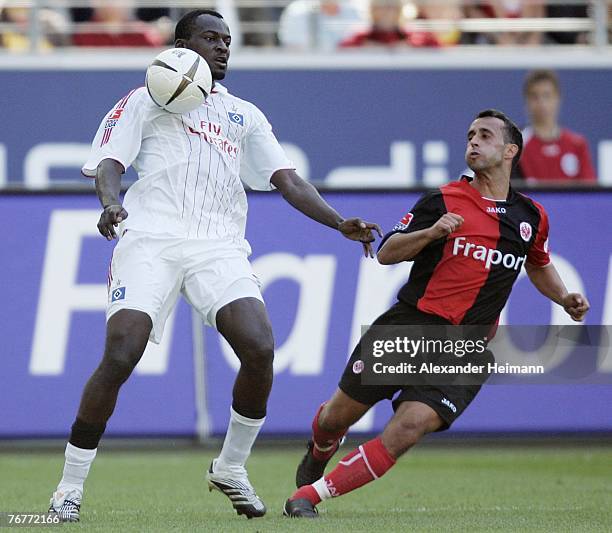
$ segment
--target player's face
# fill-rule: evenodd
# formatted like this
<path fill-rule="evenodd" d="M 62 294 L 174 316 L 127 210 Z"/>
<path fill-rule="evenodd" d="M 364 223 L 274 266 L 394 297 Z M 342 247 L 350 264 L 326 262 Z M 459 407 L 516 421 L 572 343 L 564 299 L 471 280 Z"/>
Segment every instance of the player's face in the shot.
<path fill-rule="evenodd" d="M 504 125 L 503 121 L 497 118 L 491 117 L 485 117 L 474 120 L 469 129 L 467 137 L 468 139 L 465 157 L 466 162 L 469 168 L 476 172 L 492 168 L 501 165 L 504 157 L 505 146 L 503 133 Z"/>
<path fill-rule="evenodd" d="M 532 121 L 537 123 L 555 121 L 556 123 L 560 104 L 560 96 L 556 88 L 552 82 L 544 80 L 532 85 L 527 92 L 526 97 L 526 101 L 528 113 Z"/>
<path fill-rule="evenodd" d="M 231 41 L 229 29 L 224 20 L 212 15 L 205 14 L 199 16 L 196 20 L 196 28 L 188 40 L 177 40 L 175 46 L 189 48 L 197 53 L 206 60 L 211 70 L 213 80 L 221 80 L 225 78 L 230 52 L 229 48 Z"/>

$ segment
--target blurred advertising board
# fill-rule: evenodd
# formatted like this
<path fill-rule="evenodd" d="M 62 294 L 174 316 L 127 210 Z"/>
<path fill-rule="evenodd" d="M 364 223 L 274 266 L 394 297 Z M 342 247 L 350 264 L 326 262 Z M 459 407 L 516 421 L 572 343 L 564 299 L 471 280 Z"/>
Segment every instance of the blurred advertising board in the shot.
<path fill-rule="evenodd" d="M 4 279 L 0 309 L 0 333 L 3 339 L 0 362 L 0 437 L 66 435 L 75 415 L 83 385 L 96 366 L 103 350 L 107 268 L 113 246 L 97 234 L 98 204 L 94 195 L 0 194 L 0 219 L 3 230 L 2 275 Z M 410 264 L 385 267 L 362 257 L 361 247 L 291 209 L 276 192 L 251 194 L 247 236 L 253 248 L 252 263 L 260 278 L 276 337 L 275 381 L 264 431 L 270 434 L 307 433 L 316 406 L 331 395 L 363 324 L 368 324 L 394 301 L 397 290 L 406 279 Z M 566 384 L 487 385 L 453 429 L 457 431 L 612 431 L 609 407 L 612 402 L 612 357 L 600 352 L 586 357 L 568 352 L 559 364 L 569 363 L 593 379 Z M 194 334 L 189 306 L 182 301 L 167 324 L 162 345 L 151 347 L 124 388 L 107 433 L 114 435 L 195 435 L 202 416 L 195 376 L 203 365 L 194 364 Z M 569 192 L 532 195 L 547 208 L 551 223 L 550 246 L 556 266 L 570 289 L 584 292 L 592 302 L 587 325 L 612 324 L 612 236 L 607 229 L 611 193 Z M 222 433 L 226 426 L 237 359 L 214 331 L 196 324 L 205 340 L 205 417 L 211 433 Z M 344 216 L 360 216 L 389 229 L 415 204 L 417 193 L 331 193 L 324 195 Z M 523 273 L 502 316 L 505 324 L 569 324 L 562 310 L 537 293 Z M 377 406 L 356 428 L 362 431 L 380 430 L 391 413 L 389 404 Z"/>
<path fill-rule="evenodd" d="M 267 114 L 277 136 L 302 175 L 334 187 L 402 187 L 418 184 L 435 186 L 457 177 L 465 167 L 463 156 L 468 125 L 480 110 L 491 107 L 503 110 L 522 127 L 527 124 L 521 89 L 526 69 L 493 68 L 371 69 L 280 69 L 231 69 L 224 83 L 233 94 L 253 102 Z M 65 181 L 74 182 L 80 179 L 79 168 L 87 156 L 88 148 L 104 115 L 131 89 L 144 84 L 144 70 L 8 70 L 0 70 L 0 85 L 3 91 L 2 130 L 0 137 L 0 184 L 24 184 L 32 188 L 42 188 Z M 559 70 L 563 96 L 561 123 L 587 137 L 601 184 L 612 184 L 612 135 L 609 124 L 609 89 L 612 84 L 612 68 L 567 68 Z"/>

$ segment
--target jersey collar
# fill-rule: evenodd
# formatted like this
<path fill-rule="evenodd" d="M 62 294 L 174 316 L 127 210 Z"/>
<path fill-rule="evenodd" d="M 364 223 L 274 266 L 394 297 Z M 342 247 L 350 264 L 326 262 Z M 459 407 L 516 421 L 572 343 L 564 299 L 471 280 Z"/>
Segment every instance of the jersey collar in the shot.
<path fill-rule="evenodd" d="M 216 81 L 215 84 L 212 90 L 211 89 L 211 94 L 217 94 L 215 93 L 222 94 L 228 94 L 228 91 L 226 87 L 217 82 Z"/>
<path fill-rule="evenodd" d="M 477 189 L 470 185 L 474 178 L 463 174 L 459 180 L 463 186 L 469 193 L 480 201 L 484 200 L 488 202 L 502 202 L 511 203 L 514 199 L 516 194 L 511 185 L 510 184 L 508 194 L 506 200 L 495 200 L 482 197 Z"/>

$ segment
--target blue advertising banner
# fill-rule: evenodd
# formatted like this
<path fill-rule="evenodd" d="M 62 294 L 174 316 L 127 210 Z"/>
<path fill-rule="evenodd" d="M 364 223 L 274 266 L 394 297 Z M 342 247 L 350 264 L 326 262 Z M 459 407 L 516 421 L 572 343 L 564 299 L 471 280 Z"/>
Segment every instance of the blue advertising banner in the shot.
<path fill-rule="evenodd" d="M 113 246 L 97 234 L 98 203 L 94 196 L 30 195 L 0 195 L 0 221 L 3 228 L 2 251 L 3 298 L 0 307 L 0 331 L 3 341 L 0 363 L 0 436 L 66 436 L 76 411 L 82 387 L 100 359 L 103 347 L 107 268 Z M 374 260 L 363 258 L 360 246 L 319 225 L 292 209 L 275 193 L 250 194 L 250 211 L 247 234 L 254 251 L 251 259 L 262 284 L 276 338 L 275 381 L 264 431 L 271 434 L 306 433 L 316 407 L 331 395 L 363 324 L 368 324 L 394 301 L 396 292 L 406 278 L 410 264 L 383 267 Z M 197 422 L 192 323 L 188 306 L 183 301 L 168 321 L 161 346 L 150 345 L 134 376 L 125 385 L 107 433 L 114 435 L 195 435 Z M 612 401 L 612 357 L 599 364 L 596 384 L 542 385 L 487 385 L 452 430 L 459 431 L 612 431 L 609 407 Z M 604 324 L 612 321 L 612 236 L 607 231 L 610 193 L 564 193 L 534 194 L 549 212 L 551 224 L 550 246 L 555 264 L 571 290 L 583 291 L 592 302 L 587 324 Z M 225 432 L 237 359 L 213 330 L 206 330 L 206 386 L 209 429 L 214 433 Z M 344 216 L 358 216 L 375 221 L 388 230 L 413 206 L 418 194 L 330 193 L 325 196 Z M 539 295 L 524 275 L 518 280 L 502 320 L 510 324 L 569 324 L 563 310 Z M 372 432 L 381 429 L 391 413 L 389 404 L 377 406 L 355 429 Z M 573 362 L 592 372 L 594 360 Z"/>
<path fill-rule="evenodd" d="M 268 117 L 278 137 L 303 175 L 336 186 L 352 185 L 382 187 L 422 183 L 434 186 L 459 176 L 465 167 L 463 157 L 467 127 L 477 112 L 488 107 L 503 109 L 521 125 L 527 124 L 521 89 L 526 70 L 513 69 L 377 70 L 266 70 L 231 70 L 224 82 L 231 92 L 258 105 Z M 112 106 L 133 88 L 143 85 L 144 71 L 16 71 L 0 70 L 0 85 L 3 91 L 2 130 L 0 134 L 0 182 L 25 183 L 32 187 L 44 188 L 49 182 L 79 180 L 79 171 L 100 121 Z M 564 69 L 559 72 L 564 97 L 561 120 L 564 125 L 585 135 L 590 143 L 592 157 L 602 183 L 612 183 L 612 150 L 612 135 L 609 118 L 609 89 L 612 84 L 612 69 Z"/>

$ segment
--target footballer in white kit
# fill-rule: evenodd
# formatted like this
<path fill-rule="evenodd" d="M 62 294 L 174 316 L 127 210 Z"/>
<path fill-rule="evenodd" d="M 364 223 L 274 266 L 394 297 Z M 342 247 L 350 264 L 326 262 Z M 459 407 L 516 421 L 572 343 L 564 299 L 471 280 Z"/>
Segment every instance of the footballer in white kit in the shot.
<path fill-rule="evenodd" d="M 200 313 L 204 321 L 214 327 L 216 312 L 235 297 L 248 296 L 261 299 L 257 281 L 246 258 L 251 252 L 245 237 L 247 200 L 243 182 L 252 189 L 268 191 L 274 188 L 270 180 L 275 171 L 292 167 L 263 113 L 255 106 L 230 94 L 226 88 L 216 83 L 205 104 L 195 111 L 181 115 L 168 113 L 154 103 L 144 87 L 134 90 L 120 101 L 101 124 L 93 142 L 90 156 L 83 168 L 84 175 L 95 177 L 99 163 L 108 157 L 137 171 L 139 179 L 126 193 L 122 206 L 130 214 L 119 226 L 120 241 L 114 252 L 109 273 L 109 302 L 107 319 L 121 309 L 136 309 L 147 313 L 153 322 L 152 341 L 160 342 L 165 322 L 181 292 Z"/>
<path fill-rule="evenodd" d="M 234 385 L 229 426 L 220 455 L 211 464 L 207 472 L 208 486 L 227 495 L 237 513 L 251 518 L 263 516 L 267 510 L 249 482 L 245 466 L 253 444 L 265 419 L 267 399 L 272 385 L 274 340 L 258 282 L 249 263 L 250 246 L 245 238 L 247 199 L 243 183 L 254 190 L 269 191 L 277 188 L 287 202 L 311 218 L 341 232 L 345 237 L 362 243 L 366 255 L 373 256 L 371 245 L 379 226 L 356 218 L 344 219 L 320 197 L 315 188 L 299 177 L 276 139 L 264 114 L 254 105 L 230 94 L 218 81 L 225 77 L 231 39 L 229 30 L 221 15 L 214 10 L 202 9 L 189 12 L 176 24 L 175 47 L 192 49 L 208 62 L 215 85 L 203 105 L 189 113 L 171 114 L 156 106 L 143 86 L 126 94 L 102 120 L 82 173 L 96 179 L 96 190 L 103 209 L 97 229 L 109 240 L 121 237 L 112 255 L 109 277 L 106 342 L 103 358 L 86 385 L 66 449 L 63 476 L 52 497 L 49 510 L 65 521 L 79 521 L 84 484 L 99 442 L 115 406 L 121 385 L 128 379 L 150 340 L 160 343 L 166 319 L 182 293 L 207 324 L 216 328 L 232 346 L 241 363 Z M 121 176 L 132 165 L 139 176 L 120 202 Z"/>

